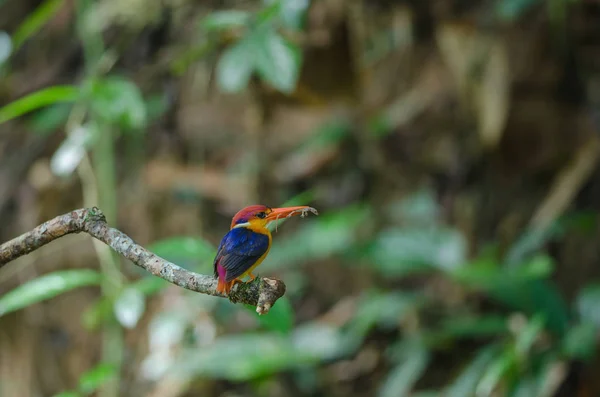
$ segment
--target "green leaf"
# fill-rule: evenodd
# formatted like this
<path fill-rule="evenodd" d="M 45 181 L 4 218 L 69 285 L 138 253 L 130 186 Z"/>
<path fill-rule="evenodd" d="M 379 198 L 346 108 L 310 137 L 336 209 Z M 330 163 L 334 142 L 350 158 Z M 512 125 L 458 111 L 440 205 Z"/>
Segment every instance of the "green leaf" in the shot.
<path fill-rule="evenodd" d="M 114 310 L 115 316 L 121 325 L 129 329 L 134 329 L 145 310 L 145 296 L 139 289 L 127 287 L 121 292 L 114 303 Z"/>
<path fill-rule="evenodd" d="M 490 258 L 481 258 L 469 265 L 458 269 L 450 273 L 450 276 L 460 282 L 476 288 L 489 289 L 500 289 L 521 283 L 546 277 L 552 273 L 553 267 L 553 261 L 549 256 L 543 255 L 538 255 L 520 266 L 515 268 L 511 268 L 501 267 L 499 263 Z"/>
<path fill-rule="evenodd" d="M 12 41 L 10 35 L 8 34 L 4 31 L 0 31 L 0 66 L 9 58 L 12 52 L 13 48 Z"/>
<path fill-rule="evenodd" d="M 251 18 L 251 14 L 245 11 L 237 10 L 228 10 L 224 11 L 214 11 L 200 22 L 203 29 L 211 31 L 216 30 L 224 30 L 232 28 L 243 27 L 247 25 Z"/>
<path fill-rule="evenodd" d="M 299 48 L 294 44 L 285 39 L 273 29 L 263 29 L 252 35 L 252 41 L 254 49 L 253 55 L 256 69 L 261 78 L 283 93 L 290 94 L 295 90 L 296 85 L 299 75 L 302 58 L 302 54 Z"/>
<path fill-rule="evenodd" d="M 537 228 L 533 228 L 525 231 L 510 248 L 505 258 L 506 264 L 512 267 L 520 264 L 531 258 L 531 256 L 539 252 L 549 241 L 562 237 L 565 233 L 574 231 L 583 232 L 589 232 L 597 223 L 597 215 L 588 211 L 572 212 L 559 218 L 543 229 Z"/>
<path fill-rule="evenodd" d="M 19 286 L 0 297 L 0 316 L 26 307 L 51 298 L 76 288 L 82 287 L 99 285 L 101 280 L 101 276 L 98 272 L 88 269 L 79 269 L 77 270 L 64 270 L 46 274 Z"/>
<path fill-rule="evenodd" d="M 253 71 L 256 70 L 263 80 L 282 92 L 289 93 L 294 91 L 299 74 L 302 55 L 300 49 L 277 33 L 269 23 L 262 23 L 244 38 L 227 49 L 221 57 L 217 65 L 217 82 L 222 89 L 227 92 L 238 92 L 246 87 Z"/>
<path fill-rule="evenodd" d="M 398 322 L 402 320 L 407 313 L 416 310 L 422 299 L 419 295 L 397 292 L 383 293 L 373 292 L 369 292 L 362 297 L 350 326 L 353 330 L 361 336 L 365 336 L 373 326 L 378 326 L 384 328 L 388 328 L 397 326 Z"/>
<path fill-rule="evenodd" d="M 544 229 L 534 229 L 525 231 L 511 247 L 506 256 L 505 262 L 510 266 L 515 266 L 526 260 L 528 256 L 536 252 L 546 243 L 551 239 L 560 235 L 563 231 L 563 229 L 559 223 L 554 222 L 552 225 Z"/>
<path fill-rule="evenodd" d="M 453 316 L 449 317 L 442 323 L 441 332 L 445 337 L 454 339 L 459 338 L 464 338 L 487 337 L 501 334 L 508 331 L 508 321 L 504 316 L 494 315 L 485 315 L 481 316 L 473 315 L 468 316 Z"/>
<path fill-rule="evenodd" d="M 155 294 L 163 290 L 167 286 L 171 284 L 165 280 L 161 278 L 152 276 L 148 276 L 134 282 L 128 286 L 137 290 L 146 296 L 150 296 Z"/>
<path fill-rule="evenodd" d="M 57 130 L 62 125 L 64 125 L 67 120 L 72 109 L 72 104 L 68 103 L 59 103 L 40 110 L 32 115 L 28 123 L 29 128 L 35 133 L 46 135 Z"/>
<path fill-rule="evenodd" d="M 409 343 L 402 343 L 406 346 L 403 354 L 403 358 L 402 362 L 390 371 L 380 388 L 378 392 L 378 397 L 393 397 L 408 396 L 415 384 L 425 371 L 429 362 L 429 352 L 418 341 Z"/>
<path fill-rule="evenodd" d="M 579 316 L 584 321 L 592 323 L 600 330 L 600 284 L 595 283 L 586 286 L 580 290 L 576 300 L 576 305 Z"/>
<path fill-rule="evenodd" d="M 294 318 L 294 314 L 292 306 L 287 296 L 283 296 L 282 298 L 278 299 L 275 305 L 271 309 L 267 315 L 256 316 L 263 328 L 267 330 L 277 332 L 285 335 L 290 333 L 293 327 Z M 249 305 L 244 306 L 255 314 L 256 312 L 256 308 Z"/>
<path fill-rule="evenodd" d="M 394 202 L 386 209 L 386 213 L 389 215 L 390 219 L 403 224 L 407 224 L 413 227 L 428 225 L 435 226 L 439 217 L 440 209 L 435 197 L 434 192 L 428 189 L 421 189 L 400 200 Z"/>
<path fill-rule="evenodd" d="M 265 7 L 259 10 L 256 14 L 256 24 L 261 27 L 271 27 L 274 25 L 273 22 L 276 22 L 278 17 L 280 16 L 281 2 L 280 0 L 263 0 Z"/>
<path fill-rule="evenodd" d="M 208 270 L 212 270 L 212 265 L 214 257 L 216 253 L 216 248 L 205 240 L 200 238 L 182 236 L 180 237 L 173 237 L 157 241 L 151 244 L 148 249 L 157 255 L 167 260 L 178 264 L 182 266 L 192 266 Z"/>
<path fill-rule="evenodd" d="M 433 267 L 443 271 L 455 272 L 462 268 L 466 261 L 467 248 L 465 239 L 458 231 L 444 227 L 425 228 L 408 227 L 406 228 L 393 228 L 382 231 L 377 238 L 370 252 L 374 262 L 382 274 L 398 276 L 429 269 Z"/>
<path fill-rule="evenodd" d="M 537 381 L 534 376 L 528 375 L 524 375 L 518 379 L 512 388 L 511 392 L 507 395 L 510 397 L 521 397 L 540 396 L 539 390 L 539 386 Z"/>
<path fill-rule="evenodd" d="M 302 28 L 303 24 L 303 20 L 306 12 L 310 4 L 310 0 L 276 0 L 280 2 L 279 15 L 284 25 L 285 26 L 292 29 L 298 29 Z"/>
<path fill-rule="evenodd" d="M 315 362 L 316 360 L 312 355 L 300 352 L 288 340 L 276 335 L 262 335 L 240 334 L 238 335 L 219 338 L 215 343 L 200 350 L 196 349 L 187 352 L 178 359 L 174 372 L 204 377 L 222 378 L 234 381 L 246 381 Z"/>
<path fill-rule="evenodd" d="M 560 387 L 568 373 L 566 367 L 569 365 L 553 353 L 542 356 L 528 372 L 524 371 L 518 374 L 512 374 L 509 385 L 507 396 L 512 397 L 522 397 L 539 396 L 548 397 L 557 395 L 557 389 Z"/>
<path fill-rule="evenodd" d="M 18 50 L 22 46 L 25 41 L 37 33 L 60 9 L 63 4 L 64 0 L 47 0 L 36 8 L 34 12 L 29 15 L 17 29 L 13 35 L 14 51 Z"/>
<path fill-rule="evenodd" d="M 516 358 L 514 354 L 511 350 L 507 349 L 503 354 L 493 360 L 487 368 L 477 385 L 475 395 L 487 396 L 491 395 L 494 390 L 504 377 L 516 364 Z"/>
<path fill-rule="evenodd" d="M 314 321 L 295 328 L 292 334 L 292 342 L 297 350 L 311 355 L 317 360 L 321 361 L 326 360 L 330 361 L 339 358 L 343 355 L 352 351 L 352 338 L 341 331 L 338 327 Z"/>
<path fill-rule="evenodd" d="M 529 315 L 543 315 L 549 330 L 558 335 L 563 335 L 569 326 L 569 321 L 570 317 L 568 307 L 554 283 L 544 280 L 532 280 L 532 281 L 513 283 L 515 284 L 506 284 L 501 288 L 493 288 L 488 291 L 491 297 L 505 304 L 514 309 L 520 310 Z"/>
<path fill-rule="evenodd" d="M 497 354 L 499 349 L 497 345 L 491 345 L 479 351 L 471 362 L 453 382 L 448 387 L 443 395 L 446 397 L 461 397 L 474 395 L 475 389 L 478 383 L 482 377 L 486 369 Z"/>
<path fill-rule="evenodd" d="M 113 301 L 106 296 L 103 296 L 99 298 L 85 309 L 81 316 L 81 322 L 84 328 L 90 331 L 98 329 L 104 322 L 113 320 Z"/>
<path fill-rule="evenodd" d="M 91 393 L 95 391 L 106 382 L 112 378 L 116 375 L 116 368 L 114 365 L 106 363 L 101 363 L 92 369 L 83 374 L 80 378 L 79 383 L 79 388 L 81 392 L 87 394 Z"/>
<path fill-rule="evenodd" d="M 538 255 L 527 262 L 515 268 L 500 267 L 498 263 L 488 258 L 482 258 L 468 266 L 464 267 L 448 274 L 455 280 L 475 290 L 482 290 L 492 298 L 513 309 L 519 310 L 529 315 L 543 315 L 551 331 L 561 335 L 567 328 L 569 323 L 569 311 L 565 301 L 556 287 L 552 282 L 541 279 L 551 274 L 553 266 L 552 258 L 544 255 Z"/>
<path fill-rule="evenodd" d="M 75 102 L 79 97 L 79 89 L 74 86 L 63 85 L 65 86 L 55 86 L 46 88 L 35 92 L 8 104 L 0 109 L 0 124 L 10 120 L 42 107 L 63 102 Z"/>
<path fill-rule="evenodd" d="M 247 37 L 226 49 L 219 59 L 216 67 L 217 83 L 224 91 L 233 93 L 242 91 L 247 86 L 254 67 L 254 55 L 249 37 Z"/>
<path fill-rule="evenodd" d="M 596 324 L 589 322 L 582 322 L 570 328 L 562 341 L 562 350 L 569 358 L 574 359 L 587 360 L 591 359 L 595 356 L 598 337 L 598 329 Z"/>
<path fill-rule="evenodd" d="M 386 330 L 392 330 L 397 328 L 400 323 L 411 313 L 415 313 L 425 301 L 423 295 L 398 292 L 384 293 L 373 291 L 369 291 L 360 298 L 356 312 L 351 320 L 343 327 L 347 340 L 347 349 L 351 351 L 355 351 L 362 345 L 365 338 L 374 327 Z"/>
<path fill-rule="evenodd" d="M 537 315 L 528 322 L 526 326 L 522 328 L 517 336 L 515 341 L 514 348 L 516 353 L 523 357 L 527 357 L 532 347 L 538 338 L 540 333 L 543 331 L 545 323 L 544 317 L 541 315 Z"/>
<path fill-rule="evenodd" d="M 307 365 L 312 365 L 336 356 L 342 347 L 340 334 L 334 328 L 318 325 L 308 325 L 297 329 L 291 336 L 286 336 L 275 333 L 255 334 L 237 334 L 221 337 L 214 343 L 201 349 L 190 349 L 177 359 L 177 364 L 173 369 L 174 373 L 206 377 L 227 379 L 233 381 L 246 381 L 288 370 L 301 368 Z"/>
<path fill-rule="evenodd" d="M 113 76 L 94 82 L 91 87 L 91 110 L 100 118 L 109 123 L 117 125 L 126 130 L 134 130 L 143 128 L 147 122 L 147 111 L 143 97 L 138 87 L 132 81 L 119 77 Z"/>

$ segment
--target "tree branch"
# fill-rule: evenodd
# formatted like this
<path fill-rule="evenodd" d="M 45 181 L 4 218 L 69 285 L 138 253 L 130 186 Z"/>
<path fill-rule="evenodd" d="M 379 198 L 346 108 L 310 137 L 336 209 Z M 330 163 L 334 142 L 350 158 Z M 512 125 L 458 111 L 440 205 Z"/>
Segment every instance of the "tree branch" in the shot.
<path fill-rule="evenodd" d="M 128 236 L 115 228 L 109 227 L 103 214 L 97 207 L 79 209 L 57 217 L 20 236 L 0 245 L 0 268 L 7 263 L 31 252 L 56 239 L 68 234 L 84 232 L 88 234 L 111 247 L 116 252 L 152 274 L 178 286 L 197 292 L 214 296 L 225 297 L 216 291 L 217 279 L 212 276 L 191 272 L 161 258 L 137 244 Z M 277 300 L 284 295 L 286 288 L 285 284 L 279 280 L 257 277 L 253 282 L 235 284 L 228 297 L 231 302 L 236 303 L 240 302 L 257 307 L 256 311 L 260 314 L 266 314 Z"/>

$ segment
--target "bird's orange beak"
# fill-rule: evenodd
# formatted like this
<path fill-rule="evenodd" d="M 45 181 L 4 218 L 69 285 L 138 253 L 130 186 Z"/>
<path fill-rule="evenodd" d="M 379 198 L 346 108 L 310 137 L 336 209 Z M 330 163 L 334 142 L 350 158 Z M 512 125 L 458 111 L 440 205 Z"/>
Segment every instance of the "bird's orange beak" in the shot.
<path fill-rule="evenodd" d="M 294 216 L 299 215 L 303 217 L 310 212 L 316 215 L 318 215 L 317 209 L 307 206 L 296 206 L 294 207 L 274 208 L 270 214 L 265 218 L 269 221 L 273 221 Z"/>

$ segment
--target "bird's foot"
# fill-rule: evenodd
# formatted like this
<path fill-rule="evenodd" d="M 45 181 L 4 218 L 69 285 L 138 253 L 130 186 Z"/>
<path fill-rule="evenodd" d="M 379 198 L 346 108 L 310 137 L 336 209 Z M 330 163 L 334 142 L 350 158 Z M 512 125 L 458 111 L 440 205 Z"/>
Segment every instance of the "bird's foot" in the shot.
<path fill-rule="evenodd" d="M 233 280 L 231 286 L 232 287 L 236 285 L 238 283 L 244 283 L 241 279 L 237 278 Z"/>

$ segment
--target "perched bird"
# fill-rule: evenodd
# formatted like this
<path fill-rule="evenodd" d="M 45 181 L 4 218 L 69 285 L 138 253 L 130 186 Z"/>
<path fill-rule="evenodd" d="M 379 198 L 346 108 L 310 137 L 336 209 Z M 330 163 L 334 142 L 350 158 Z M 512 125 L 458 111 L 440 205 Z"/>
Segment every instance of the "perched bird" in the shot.
<path fill-rule="evenodd" d="M 254 281 L 255 277 L 252 272 L 265 258 L 269 252 L 272 241 L 271 231 L 266 227 L 269 223 L 282 218 L 298 215 L 304 215 L 308 212 L 318 213 L 314 208 L 306 206 L 299 206 L 273 209 L 263 205 L 252 205 L 242 209 L 233 217 L 229 231 L 223 238 L 218 248 L 214 263 L 214 275 L 218 280 L 217 292 L 228 295 L 235 282 L 241 282 L 241 278 L 247 275 Z"/>

